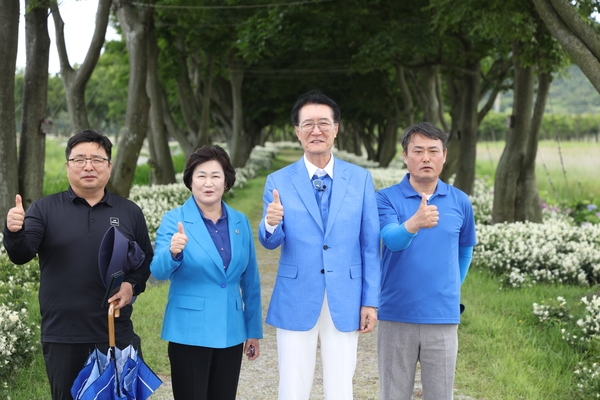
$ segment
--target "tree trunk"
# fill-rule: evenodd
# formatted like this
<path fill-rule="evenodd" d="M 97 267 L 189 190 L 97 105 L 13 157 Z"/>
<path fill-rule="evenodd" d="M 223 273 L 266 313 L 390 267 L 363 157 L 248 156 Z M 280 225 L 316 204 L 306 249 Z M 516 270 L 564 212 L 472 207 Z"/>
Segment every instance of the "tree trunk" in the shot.
<path fill-rule="evenodd" d="M 95 23 L 95 28 L 91 43 L 83 63 L 79 66 L 77 70 L 74 70 L 69 61 L 65 43 L 64 30 L 64 23 L 61 17 L 57 2 L 51 0 L 50 5 L 55 26 L 56 38 L 56 44 L 59 56 L 60 66 L 60 75 L 65 89 L 67 108 L 73 127 L 74 132 L 78 132 L 90 128 L 87 112 L 85 93 L 87 84 L 99 59 L 104 43 L 110 12 L 111 0 L 99 0 L 98 5 Z"/>
<path fill-rule="evenodd" d="M 448 78 L 447 84 L 451 108 L 450 112 L 452 120 L 448 145 L 448 154 L 441 177 L 442 181 L 447 181 L 455 174 L 454 185 L 468 194 L 472 194 L 475 178 L 475 169 L 478 122 L 478 102 L 480 94 L 481 82 L 479 62 L 462 68 L 459 76 L 455 78 Z"/>
<path fill-rule="evenodd" d="M 185 46 L 181 43 L 177 43 L 177 48 L 179 48 L 179 73 L 177 79 L 178 90 L 181 110 L 183 118 L 189 132 L 198 132 L 200 126 L 196 117 L 199 115 L 199 109 L 197 105 L 189 75 L 187 60 L 183 51 Z M 184 40 L 179 38 L 178 42 Z"/>
<path fill-rule="evenodd" d="M 34 201 L 41 197 L 43 192 L 44 165 L 45 155 L 45 133 L 41 131 L 46 114 L 50 41 L 47 24 L 48 2 L 27 0 L 25 3 L 26 9 L 31 9 L 25 15 L 26 31 L 26 65 L 24 85 L 20 144 L 19 149 L 19 191 L 22 197 L 25 209 Z"/>
<path fill-rule="evenodd" d="M 150 8 L 133 6 L 129 1 L 114 0 L 113 4 L 116 10 L 116 15 L 125 37 L 129 55 L 129 65 L 130 69 L 128 91 L 127 109 L 124 129 L 118 144 L 117 158 L 114 162 L 111 178 L 111 190 L 124 197 L 128 197 L 133 180 L 137 162 L 148 128 L 150 102 L 146 92 L 147 64 L 147 30 L 151 16 Z"/>
<path fill-rule="evenodd" d="M 385 127 L 379 131 L 378 150 L 377 159 L 381 168 L 386 168 L 392 162 L 397 152 L 398 136 L 398 132 L 403 114 L 410 119 L 412 114 L 412 99 L 404 78 L 403 70 L 399 67 L 397 69 L 397 78 L 402 97 L 405 102 L 402 108 L 398 103 L 396 96 L 393 90 L 387 89 L 386 94 L 390 100 L 393 114 L 386 115 Z"/>
<path fill-rule="evenodd" d="M 450 110 L 451 124 L 448 141 L 446 161 L 442 172 L 440 178 L 443 182 L 448 182 L 456 172 L 458 168 L 458 162 L 460 158 L 460 143 L 462 136 L 461 130 L 464 123 L 463 119 L 465 115 L 462 111 L 463 104 L 461 90 L 462 79 L 455 77 L 447 77 L 446 84 L 449 100 L 450 98 Z"/>
<path fill-rule="evenodd" d="M 159 51 L 154 32 L 155 27 L 153 22 L 150 17 L 150 29 L 148 33 L 148 67 L 146 89 L 150 99 L 150 126 L 148 142 L 150 151 L 150 158 L 149 163 L 152 168 L 152 173 L 151 182 L 154 184 L 168 184 L 176 182 L 174 168 L 169 146 L 168 136 L 166 131 L 162 106 L 162 90 L 158 75 L 158 59 Z"/>
<path fill-rule="evenodd" d="M 380 167 L 385 168 L 389 166 L 389 165 L 396 155 L 398 139 L 399 119 L 399 115 L 395 116 L 389 116 L 385 125 L 382 140 L 380 140 L 378 148 L 378 158 Z"/>
<path fill-rule="evenodd" d="M 254 120 L 249 120 L 251 121 L 246 121 L 246 125 L 245 130 L 247 133 L 244 140 L 241 149 L 238 145 L 238 153 L 241 158 L 240 162 L 244 167 L 249 159 L 253 148 L 260 143 L 261 135 L 265 126 L 258 121 Z"/>
<path fill-rule="evenodd" d="M 437 67 L 424 67 L 419 69 L 417 74 L 420 78 L 417 82 L 417 98 L 423 113 L 423 117 L 424 121 L 429 122 L 435 125 L 439 125 L 439 105 L 436 90 L 436 83 L 438 71 Z"/>
<path fill-rule="evenodd" d="M 18 167 L 16 138 L 14 92 L 15 94 L 15 73 L 18 44 L 20 5 L 18 0 L 0 0 L 0 38 L 0 52 L 3 56 L 0 60 L 0 219 L 4 219 L 9 209 L 15 206 L 15 195 L 18 190 Z"/>
<path fill-rule="evenodd" d="M 244 131 L 243 120 L 242 89 L 244 74 L 243 70 L 238 62 L 230 62 L 230 75 L 233 116 L 232 121 L 232 129 L 231 136 L 228 140 L 229 149 L 232 165 L 235 167 L 244 167 L 247 158 L 244 153 L 249 153 L 246 148 L 249 139 Z"/>
<path fill-rule="evenodd" d="M 513 222 L 517 221 L 517 207 L 523 203 L 517 204 L 519 186 L 525 161 L 525 151 L 531 130 L 531 121 L 534 90 L 534 79 L 533 68 L 529 66 L 525 67 L 521 64 L 521 44 L 516 42 L 513 45 L 514 73 L 514 97 L 512 121 L 506 140 L 506 144 L 498 164 L 495 177 L 492 223 L 507 222 Z"/>
<path fill-rule="evenodd" d="M 442 81 L 439 71 L 436 75 L 435 86 L 437 102 L 438 102 L 438 117 L 441 125 L 444 131 L 446 132 L 450 131 L 444 114 L 445 110 L 445 104 L 444 100 L 443 91 Z"/>
<path fill-rule="evenodd" d="M 463 75 L 462 100 L 462 109 L 463 117 L 461 117 L 462 127 L 460 128 L 461 134 L 461 139 L 459 142 L 459 152 L 460 156 L 457 164 L 456 177 L 453 185 L 468 194 L 473 194 L 473 189 L 475 178 L 475 170 L 477 139 L 478 119 L 478 104 L 480 88 L 480 74 L 479 61 L 467 67 L 469 71 Z"/>
<path fill-rule="evenodd" d="M 532 121 L 530 129 L 530 134 L 525 149 L 522 173 L 518 184 L 515 219 L 518 221 L 523 221 L 542 222 L 543 219 L 535 172 L 536 160 L 539 138 L 539 133 L 552 80 L 552 75 L 549 73 L 541 73 L 538 78 L 538 87 Z"/>
<path fill-rule="evenodd" d="M 396 74 L 398 85 L 400 92 L 402 100 L 402 114 L 404 118 L 404 122 L 408 128 L 414 124 L 414 105 L 411 93 L 405 77 L 405 71 L 403 67 L 397 65 L 396 70 Z"/>
<path fill-rule="evenodd" d="M 192 153 L 194 150 L 193 146 L 185 132 L 179 128 L 177 124 L 174 120 L 170 112 L 167 98 L 166 94 L 163 89 L 161 92 L 161 103 L 163 115 L 163 119 L 169 136 L 175 138 L 180 146 L 183 152 L 186 156 Z"/>
<path fill-rule="evenodd" d="M 210 111 L 212 91 L 213 73 L 213 68 L 214 62 L 211 56 L 208 61 L 209 65 L 206 79 L 205 92 L 201 99 L 201 107 L 200 126 L 194 148 L 198 148 L 211 143 L 210 132 Z"/>

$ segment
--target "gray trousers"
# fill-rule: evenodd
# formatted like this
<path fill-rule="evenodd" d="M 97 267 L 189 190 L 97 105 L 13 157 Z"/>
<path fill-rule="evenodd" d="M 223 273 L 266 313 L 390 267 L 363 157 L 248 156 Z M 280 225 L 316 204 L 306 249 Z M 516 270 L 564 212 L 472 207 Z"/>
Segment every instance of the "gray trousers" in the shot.
<path fill-rule="evenodd" d="M 421 378 L 424 400 L 452 400 L 456 361 L 458 349 L 457 324 L 415 324 L 386 321 L 378 321 L 378 359 L 380 390 L 380 400 L 411 400 L 413 395 L 416 366 L 418 361 L 421 366 Z"/>

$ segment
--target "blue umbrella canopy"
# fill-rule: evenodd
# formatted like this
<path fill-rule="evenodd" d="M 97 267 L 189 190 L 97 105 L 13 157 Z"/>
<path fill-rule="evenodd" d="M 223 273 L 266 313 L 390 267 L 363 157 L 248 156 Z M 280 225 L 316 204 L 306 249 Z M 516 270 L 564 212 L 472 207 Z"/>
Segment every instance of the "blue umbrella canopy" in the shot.
<path fill-rule="evenodd" d="M 116 349 L 114 331 L 114 317 L 118 315 L 118 310 L 114 311 L 114 304 L 111 303 L 108 310 L 109 349 L 106 355 L 96 349 L 91 353 L 71 388 L 71 393 L 74 400 L 115 400 L 119 399 L 136 400 L 144 400 L 151 396 L 162 383 L 158 377 L 142 360 L 133 346 L 129 345 L 123 350 Z"/>

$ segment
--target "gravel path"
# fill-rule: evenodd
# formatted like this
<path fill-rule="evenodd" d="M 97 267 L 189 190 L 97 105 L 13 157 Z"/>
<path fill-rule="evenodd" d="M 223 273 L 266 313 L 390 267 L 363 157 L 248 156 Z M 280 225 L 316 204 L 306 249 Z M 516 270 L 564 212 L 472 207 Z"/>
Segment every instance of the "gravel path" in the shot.
<path fill-rule="evenodd" d="M 248 361 L 244 356 L 240 377 L 237 400 L 268 400 L 277 399 L 278 374 L 275 329 L 271 325 L 263 324 L 264 336 L 260 344 L 261 355 L 256 361 Z M 373 332 L 359 336 L 357 368 L 354 377 L 354 398 L 358 400 L 373 400 L 379 398 L 376 339 L 377 333 Z M 257 242 L 256 250 L 260 268 L 263 302 L 263 316 L 266 316 L 266 311 L 273 287 L 279 255 L 279 251 L 267 251 Z M 320 354 L 318 354 L 311 399 L 323 399 L 322 376 L 320 361 Z M 156 400 L 172 400 L 172 390 L 169 376 L 161 376 L 163 384 L 151 399 Z M 420 371 L 417 372 L 413 399 L 422 399 L 420 379 Z M 469 397 L 462 396 L 455 394 L 455 400 L 475 400 Z"/>

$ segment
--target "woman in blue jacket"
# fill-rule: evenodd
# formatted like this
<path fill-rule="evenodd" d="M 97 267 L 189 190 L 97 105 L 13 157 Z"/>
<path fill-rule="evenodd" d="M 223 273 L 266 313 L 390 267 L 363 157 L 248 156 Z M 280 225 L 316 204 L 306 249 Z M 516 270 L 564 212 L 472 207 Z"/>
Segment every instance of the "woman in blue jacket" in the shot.
<path fill-rule="evenodd" d="M 155 255 L 151 265 L 151 273 L 159 280 L 170 279 L 170 288 L 164 318 L 161 337 L 169 342 L 168 349 L 174 398 L 189 400 L 220 399 L 224 400 L 235 399 L 243 353 L 252 361 L 260 355 L 259 340 L 262 336 L 262 317 L 260 283 L 252 231 L 247 217 L 224 203 L 222 197 L 235 183 L 235 171 L 226 152 L 220 146 L 204 146 L 190 155 L 186 163 L 183 181 L 193 194 L 183 205 L 166 213 L 157 232 Z"/>

